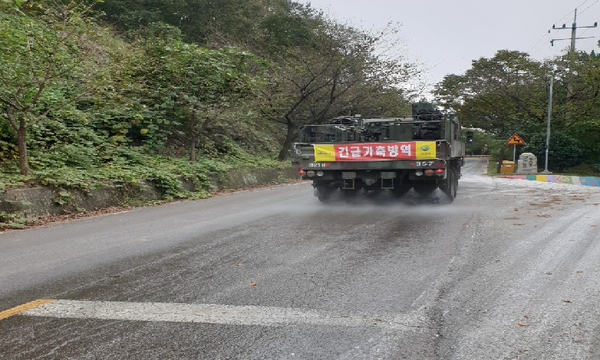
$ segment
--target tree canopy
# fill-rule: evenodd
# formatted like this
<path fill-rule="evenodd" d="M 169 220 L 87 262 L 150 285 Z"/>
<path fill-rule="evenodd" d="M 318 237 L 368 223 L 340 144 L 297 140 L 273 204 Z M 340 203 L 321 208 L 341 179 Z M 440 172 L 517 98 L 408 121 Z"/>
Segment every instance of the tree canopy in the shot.
<path fill-rule="evenodd" d="M 532 60 L 526 53 L 516 51 L 500 50 L 491 58 L 483 58 L 473 61 L 471 67 L 463 74 L 449 74 L 436 86 L 435 93 L 436 97 L 443 105 L 456 111 L 458 116 L 467 127 L 475 128 L 497 136 L 501 139 L 507 139 L 511 134 L 518 133 L 533 144 L 528 148 L 541 158 L 545 157 L 545 144 L 550 77 L 553 83 L 549 167 L 560 170 L 575 166 L 584 161 L 596 168 L 600 160 L 600 151 L 597 145 L 599 126 L 599 74 L 600 59 L 596 55 L 583 52 L 561 56 L 544 62 Z"/>

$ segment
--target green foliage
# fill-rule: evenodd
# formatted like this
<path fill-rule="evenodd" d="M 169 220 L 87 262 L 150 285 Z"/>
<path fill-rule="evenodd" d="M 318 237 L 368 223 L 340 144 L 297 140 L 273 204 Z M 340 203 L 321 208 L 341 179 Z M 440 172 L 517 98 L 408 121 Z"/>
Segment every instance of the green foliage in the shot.
<path fill-rule="evenodd" d="M 600 175 L 600 164 L 596 163 L 597 164 L 582 164 L 575 166 L 566 168 L 562 174 L 568 175 L 577 176 L 589 176 L 596 177 Z"/>
<path fill-rule="evenodd" d="M 145 78 L 147 97 L 153 100 L 155 108 L 162 118 L 168 118 L 180 126 L 173 128 L 173 134 L 182 134 L 189 147 L 190 160 L 195 162 L 195 152 L 199 136 L 206 133 L 208 127 L 223 120 L 226 114 L 243 99 L 253 94 L 260 79 L 251 73 L 262 66 L 263 62 L 249 53 L 231 48 L 226 48 L 219 50 L 211 50 L 170 38 L 153 38 L 152 41 L 143 41 L 139 44 L 144 47 L 147 65 L 139 75 Z"/>
<path fill-rule="evenodd" d="M 8 9 L 16 10 L 20 8 L 26 1 L 27 0 L 0 0 L 0 7 L 2 7 Z"/>
<path fill-rule="evenodd" d="M 581 144 L 578 140 L 562 132 L 551 132 L 548 160 L 548 168 L 553 171 L 562 172 L 567 168 L 571 168 L 581 164 L 583 151 Z M 540 133 L 533 136 L 524 149 L 525 152 L 530 152 L 538 157 L 538 164 L 545 164 L 545 154 L 546 134 Z"/>
<path fill-rule="evenodd" d="M 156 0 L 152 1 L 124 0 L 106 0 L 95 7 L 105 13 L 108 20 L 111 24 L 116 24 L 120 29 L 129 31 L 145 27 L 153 23 L 161 22 L 180 29 L 183 36 L 182 40 L 208 46 L 213 43 L 223 44 L 240 43 L 243 39 L 254 38 L 260 30 L 257 25 L 266 14 L 279 8 L 289 6 L 289 0 L 214 0 L 210 1 L 202 0 Z"/>
<path fill-rule="evenodd" d="M 64 3 L 57 2 L 45 7 L 38 3 L 34 11 L 29 11 L 35 18 L 22 12 L 10 13 L 0 12 L 0 46 L 3 50 L 0 60 L 0 123 L 8 123 L 17 134 L 16 140 L 19 148 L 19 163 L 21 174 L 28 175 L 27 133 L 32 126 L 49 118 L 61 118 L 61 112 L 72 110 L 75 102 L 84 95 L 91 93 L 91 89 L 100 81 L 99 76 L 103 72 L 97 67 L 105 61 L 96 51 L 94 44 L 96 35 L 94 26 L 85 17 L 86 6 L 84 1 Z M 25 7 L 32 9 L 33 4 L 25 3 Z M 97 66 L 93 71 L 90 66 Z"/>
<path fill-rule="evenodd" d="M 21 229 L 25 228 L 25 224 L 27 221 L 27 219 L 21 216 L 17 215 L 13 213 L 9 213 L 4 211 L 0 211 L 0 229 L 4 228 L 15 229 Z"/>
<path fill-rule="evenodd" d="M 486 155 L 497 154 L 501 146 L 505 146 L 504 144 L 505 140 L 501 140 L 495 135 L 480 129 L 469 129 L 467 128 L 462 131 L 464 137 L 467 131 L 473 132 L 472 142 L 466 142 L 466 155 Z"/>
<path fill-rule="evenodd" d="M 0 122 L 0 167 L 4 166 L 8 164 L 8 162 L 12 161 L 18 158 L 18 150 L 16 146 L 16 139 L 14 131 L 7 123 Z"/>
<path fill-rule="evenodd" d="M 462 75 L 447 75 L 442 82 L 436 86 L 436 96 L 445 106 L 454 109 L 465 126 L 477 128 L 496 135 L 502 139 L 507 139 L 512 133 L 518 133 L 526 138 L 528 142 L 533 141 L 528 148 L 543 159 L 545 135 L 539 134 L 546 129 L 549 92 L 549 78 L 553 77 L 552 137 L 550 141 L 558 143 L 550 146 L 549 166 L 557 171 L 583 162 L 596 165 L 600 158 L 600 149 L 597 145 L 600 126 L 600 59 L 593 54 L 580 53 L 568 54 L 543 63 L 532 61 L 526 53 L 503 50 L 490 59 L 482 58 L 473 62 L 473 66 Z"/>
<path fill-rule="evenodd" d="M 500 135 L 509 133 L 533 131 L 544 123 L 547 98 L 545 91 L 547 68 L 542 64 L 530 59 L 528 54 L 516 51 L 500 50 L 490 59 L 482 58 L 473 62 L 471 69 L 467 70 L 464 75 L 449 75 L 437 86 L 435 91 L 437 98 L 445 107 L 454 109 L 464 126 L 481 129 Z"/>

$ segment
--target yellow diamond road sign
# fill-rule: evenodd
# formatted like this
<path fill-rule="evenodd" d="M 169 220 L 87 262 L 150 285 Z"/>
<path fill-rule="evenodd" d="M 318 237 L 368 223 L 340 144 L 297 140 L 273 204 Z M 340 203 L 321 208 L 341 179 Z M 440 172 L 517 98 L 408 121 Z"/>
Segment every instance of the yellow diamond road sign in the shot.
<path fill-rule="evenodd" d="M 524 145 L 527 143 L 517 134 L 513 134 L 510 139 L 506 142 L 505 141 L 505 145 Z"/>

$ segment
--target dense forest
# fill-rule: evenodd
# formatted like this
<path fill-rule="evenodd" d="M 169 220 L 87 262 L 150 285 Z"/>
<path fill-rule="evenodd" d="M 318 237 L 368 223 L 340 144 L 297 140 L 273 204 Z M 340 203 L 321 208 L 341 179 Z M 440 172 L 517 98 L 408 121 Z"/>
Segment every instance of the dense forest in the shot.
<path fill-rule="evenodd" d="M 187 177 L 205 187 L 207 177 L 231 168 L 284 166 L 297 128 L 303 124 L 323 122 L 332 117 L 359 113 L 368 116 L 406 116 L 410 99 L 416 98 L 408 86 L 420 70 L 393 41 L 397 28 L 366 30 L 333 20 L 312 6 L 288 0 L 0 0 L 0 189 L 31 184 L 87 188 L 108 183 L 127 183 L 144 179 L 154 182 L 170 197 L 190 196 L 177 187 L 178 178 Z M 493 58 L 476 59 L 464 74 L 450 74 L 436 86 L 434 95 L 439 104 L 457 113 L 464 124 L 476 132 L 469 151 L 475 153 L 495 152 L 512 133 L 518 133 L 530 143 L 525 149 L 543 157 L 550 73 L 554 80 L 550 165 L 553 170 L 599 171 L 600 149 L 597 145 L 600 126 L 600 58 L 593 53 L 570 53 L 542 63 L 531 59 L 526 53 L 501 49 Z"/>

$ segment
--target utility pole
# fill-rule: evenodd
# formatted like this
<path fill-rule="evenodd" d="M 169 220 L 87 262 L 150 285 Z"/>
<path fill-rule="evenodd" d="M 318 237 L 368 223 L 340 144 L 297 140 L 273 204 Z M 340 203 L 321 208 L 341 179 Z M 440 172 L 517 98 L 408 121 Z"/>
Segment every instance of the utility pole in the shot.
<path fill-rule="evenodd" d="M 551 74 L 549 77 L 550 82 L 549 85 L 548 101 L 547 108 L 547 128 L 546 133 L 545 156 L 545 167 L 541 174 L 550 174 L 548 167 L 549 150 L 550 144 L 550 138 L 551 120 L 552 108 L 553 88 L 554 74 Z"/>
<path fill-rule="evenodd" d="M 551 120 L 552 108 L 554 73 L 550 73 L 550 80 L 548 96 L 547 115 L 546 143 L 545 148 L 545 167 L 542 173 L 545 174 L 549 174 L 548 164 L 550 141 Z M 578 28 L 595 28 L 599 25 L 596 21 L 592 26 L 577 26 L 577 8 L 575 8 L 573 22 L 571 28 L 571 38 L 570 36 L 571 43 L 569 51 L 569 56 L 572 62 L 575 58 L 576 52 L 576 40 L 594 38 L 592 37 L 577 37 L 576 32 Z M 572 95 L 573 91 L 571 81 L 567 85 L 567 102 Z M 568 29 L 564 23 L 561 27 L 557 28 L 556 25 L 552 25 L 552 30 L 564 30 Z M 551 46 L 554 46 L 554 41 L 569 40 L 569 38 L 550 39 Z M 550 29 L 547 33 L 551 33 Z M 566 117 L 569 117 L 568 112 Z"/>
<path fill-rule="evenodd" d="M 577 26 L 577 8 L 575 8 L 574 13 L 574 17 L 573 22 L 571 28 L 571 38 L 560 38 L 550 40 L 551 45 L 554 46 L 554 41 L 568 40 L 570 39 L 571 45 L 569 51 L 569 57 L 570 61 L 574 61 L 576 54 L 576 40 L 595 38 L 593 36 L 589 37 L 577 37 L 576 33 L 578 28 L 595 28 L 599 25 L 595 21 L 594 25 L 586 26 Z M 570 80 L 567 84 L 567 102 L 571 99 L 573 95 L 573 85 Z M 565 30 L 570 29 L 564 23 L 561 27 L 556 27 L 556 25 L 552 25 L 552 30 Z M 570 118 L 569 114 L 567 114 L 567 118 Z M 548 30 L 548 33 L 551 33 L 551 30 Z"/>
<path fill-rule="evenodd" d="M 550 42 L 553 47 L 555 41 L 566 40 L 571 40 L 571 44 L 569 52 L 570 54 L 574 54 L 576 50 L 576 40 L 594 38 L 592 37 L 577 37 L 576 32 L 578 28 L 596 28 L 598 24 L 597 22 L 590 26 L 577 26 L 577 7 L 574 11 L 574 19 L 571 28 L 571 38 L 567 38 L 551 39 Z M 552 30 L 564 30 L 568 29 L 564 23 L 561 27 L 556 27 L 556 25 L 552 25 Z M 548 30 L 548 33 L 551 33 L 551 30 Z"/>

